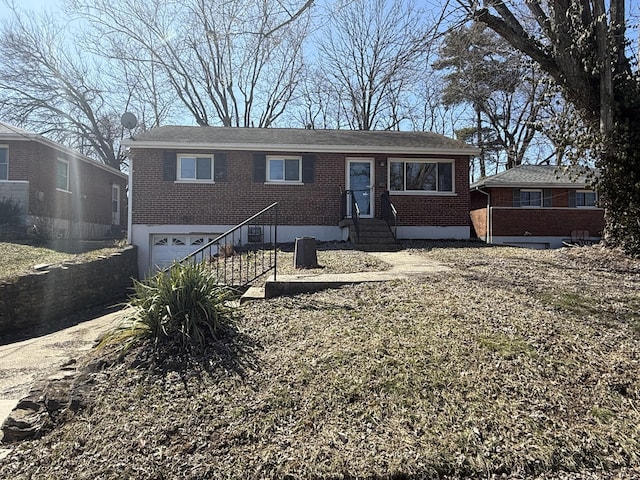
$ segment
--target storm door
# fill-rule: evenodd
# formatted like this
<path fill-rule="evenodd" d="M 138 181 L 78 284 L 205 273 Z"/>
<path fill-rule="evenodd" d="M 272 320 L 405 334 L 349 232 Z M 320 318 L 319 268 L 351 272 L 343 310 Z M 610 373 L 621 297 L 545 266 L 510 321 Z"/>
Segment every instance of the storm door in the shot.
<path fill-rule="evenodd" d="M 372 218 L 374 215 L 374 193 L 373 189 L 374 183 L 374 159 L 347 159 L 347 190 L 352 192 L 358 207 L 361 218 Z M 347 202 L 347 214 L 351 216 L 351 202 Z"/>

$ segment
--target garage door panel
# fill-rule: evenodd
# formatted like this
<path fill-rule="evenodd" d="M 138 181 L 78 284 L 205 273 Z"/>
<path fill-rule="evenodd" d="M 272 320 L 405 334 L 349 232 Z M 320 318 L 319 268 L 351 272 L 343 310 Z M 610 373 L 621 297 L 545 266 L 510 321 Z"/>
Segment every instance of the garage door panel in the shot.
<path fill-rule="evenodd" d="M 152 254 L 151 256 L 152 266 L 157 269 L 162 269 L 171 265 L 175 260 L 179 260 L 188 256 L 203 246 L 216 237 L 210 234 L 204 235 L 200 234 L 188 235 L 166 234 L 155 234 L 152 240 Z M 217 253 L 217 248 L 213 248 L 211 254 Z"/>

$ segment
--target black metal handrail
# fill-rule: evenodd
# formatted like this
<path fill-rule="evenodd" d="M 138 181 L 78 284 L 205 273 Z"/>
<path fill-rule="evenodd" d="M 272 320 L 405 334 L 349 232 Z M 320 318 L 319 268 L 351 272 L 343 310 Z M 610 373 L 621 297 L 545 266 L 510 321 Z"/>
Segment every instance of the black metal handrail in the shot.
<path fill-rule="evenodd" d="M 386 222 L 395 240 L 397 241 L 397 211 L 395 207 L 391 201 L 388 192 L 384 192 L 381 196 L 381 215 L 382 219 Z"/>
<path fill-rule="evenodd" d="M 277 270 L 277 225 L 278 203 L 276 202 L 216 238 L 184 258 L 179 262 L 206 263 L 210 269 L 215 269 L 216 277 L 221 284 L 230 285 L 236 287 L 245 287 L 258 278 L 273 270 L 273 279 L 276 280 Z"/>
<path fill-rule="evenodd" d="M 360 211 L 359 207 L 355 198 L 355 192 L 351 190 L 346 190 L 342 192 L 342 218 L 351 218 L 354 228 L 356 235 L 356 241 L 359 241 L 360 229 L 359 221 L 360 217 Z M 349 203 L 351 207 L 349 216 L 347 206 Z"/>

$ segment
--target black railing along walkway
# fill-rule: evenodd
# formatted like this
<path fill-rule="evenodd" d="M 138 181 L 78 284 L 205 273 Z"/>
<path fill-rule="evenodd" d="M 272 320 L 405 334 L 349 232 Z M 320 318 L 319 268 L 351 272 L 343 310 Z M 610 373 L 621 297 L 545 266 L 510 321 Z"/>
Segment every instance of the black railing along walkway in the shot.
<path fill-rule="evenodd" d="M 390 199 L 388 192 L 384 192 L 381 196 L 381 215 L 382 219 L 386 222 L 395 240 L 397 241 L 397 211 Z"/>
<path fill-rule="evenodd" d="M 278 203 L 276 202 L 221 235 L 181 260 L 180 263 L 205 263 L 210 269 L 214 270 L 219 283 L 239 287 L 245 287 L 257 278 L 273 270 L 274 281 L 276 280 L 277 264 L 277 239 Z"/>

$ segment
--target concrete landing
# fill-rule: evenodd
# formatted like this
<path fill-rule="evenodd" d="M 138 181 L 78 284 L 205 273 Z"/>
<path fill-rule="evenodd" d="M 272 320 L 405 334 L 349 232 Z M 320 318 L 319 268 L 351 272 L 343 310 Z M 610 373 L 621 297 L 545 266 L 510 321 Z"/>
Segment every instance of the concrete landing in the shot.
<path fill-rule="evenodd" d="M 344 285 L 374 282 L 381 282 L 418 277 L 424 275 L 445 272 L 450 268 L 419 255 L 415 255 L 404 251 L 395 252 L 373 252 L 369 253 L 392 266 L 388 269 L 383 271 L 350 273 L 346 274 L 331 274 L 306 271 L 293 275 L 278 275 L 275 282 L 271 276 L 266 282 L 264 288 L 254 287 L 249 289 L 241 301 L 242 304 L 247 301 L 301 293 L 308 293 L 330 288 L 337 288 Z"/>

